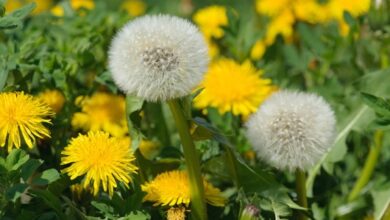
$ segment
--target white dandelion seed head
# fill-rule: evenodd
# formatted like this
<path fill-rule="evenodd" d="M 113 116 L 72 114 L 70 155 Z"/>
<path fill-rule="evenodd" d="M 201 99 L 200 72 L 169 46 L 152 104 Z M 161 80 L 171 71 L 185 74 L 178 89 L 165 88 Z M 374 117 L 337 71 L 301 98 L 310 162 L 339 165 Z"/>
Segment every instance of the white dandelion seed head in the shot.
<path fill-rule="evenodd" d="M 205 72 L 206 72 L 209 61 L 206 42 L 196 26 L 184 19 L 167 15 L 148 15 L 136 19 L 130 22 L 123 27 L 113 39 L 109 52 L 109 68 L 112 73 L 113 79 L 120 89 L 127 93 L 135 95 L 149 101 L 163 101 L 188 95 L 201 81 Z"/>
<path fill-rule="evenodd" d="M 287 170 L 294 171 L 298 169 L 303 170 L 308 170 L 321 159 L 333 143 L 335 135 L 335 128 L 336 122 L 333 110 L 325 100 L 318 95 L 300 92 L 284 91 L 279 91 L 267 99 L 260 107 L 257 112 L 250 117 L 246 125 L 247 131 L 247 136 L 259 158 L 271 165 L 281 170 Z"/>

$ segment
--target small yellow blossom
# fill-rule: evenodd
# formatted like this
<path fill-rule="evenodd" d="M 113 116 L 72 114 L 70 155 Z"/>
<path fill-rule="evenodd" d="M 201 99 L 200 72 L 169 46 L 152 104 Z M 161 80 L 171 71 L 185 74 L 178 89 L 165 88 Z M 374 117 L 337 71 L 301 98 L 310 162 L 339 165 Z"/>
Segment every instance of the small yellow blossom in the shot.
<path fill-rule="evenodd" d="M 352 16 L 356 17 L 368 12 L 371 0 L 361 0 L 357 1 L 351 0 L 331 0 L 323 2 L 315 0 L 256 0 L 256 8 L 257 12 L 270 17 L 270 22 L 268 25 L 265 40 L 267 44 L 272 44 L 278 34 L 282 35 L 286 41 L 291 41 L 293 32 L 293 26 L 296 21 L 302 21 L 314 24 L 321 23 L 327 23 L 331 21 L 336 21 L 339 23 L 340 33 L 345 36 L 349 31 L 349 27 L 345 21 L 343 15 L 345 11 L 349 12 Z"/>
<path fill-rule="evenodd" d="M 222 6 L 214 5 L 199 10 L 194 14 L 193 18 L 194 22 L 198 25 L 201 31 L 207 39 L 214 38 L 218 38 L 216 39 L 223 37 L 224 33 L 223 29 L 220 27 L 228 25 L 228 21 L 226 13 L 226 8 Z"/>
<path fill-rule="evenodd" d="M 352 16 L 356 17 L 364 14 L 368 12 L 370 7 L 370 0 L 361 0 L 357 1 L 351 0 L 330 0 L 328 4 L 327 5 L 328 14 L 330 14 L 334 20 L 338 22 L 340 34 L 344 36 L 348 35 L 350 28 L 349 26 L 344 19 L 344 12 L 349 12 Z"/>
<path fill-rule="evenodd" d="M 319 23 L 324 23 L 330 20 L 331 18 L 327 8 L 325 4 L 321 4 L 319 3 L 315 0 L 295 0 L 294 4 L 292 8 L 294 12 L 296 19 L 299 20 L 314 24 Z"/>
<path fill-rule="evenodd" d="M 194 106 L 197 108 L 204 109 L 208 107 L 213 107 L 218 109 L 220 113 L 231 112 L 235 115 L 241 115 L 245 117 L 254 112 L 257 108 L 276 88 L 272 85 L 270 79 L 261 78 L 261 71 L 258 70 L 248 61 L 241 64 L 229 59 L 222 59 L 214 62 L 206 73 L 203 81 L 200 86 L 200 89 L 204 89 L 194 98 Z"/>
<path fill-rule="evenodd" d="M 34 2 L 36 3 L 36 7 L 32 12 L 33 15 L 36 15 L 43 12 L 48 10 L 52 5 L 53 4 L 53 0 L 7 0 L 5 6 L 7 12 L 10 12 L 22 7 L 24 5 L 29 3 Z"/>
<path fill-rule="evenodd" d="M 71 124 L 74 128 L 81 129 L 85 131 L 94 130 L 102 130 L 107 132 L 114 136 L 119 137 L 125 136 L 128 131 L 125 115 L 125 99 L 123 96 L 110 94 L 102 92 L 98 92 L 93 95 L 89 97 L 80 98 L 76 99 L 76 104 L 81 105 L 81 112 L 76 112 L 73 116 Z"/>
<path fill-rule="evenodd" d="M 176 170 L 162 173 L 155 177 L 153 180 L 142 185 L 141 186 L 142 191 L 147 193 L 144 198 L 144 201 L 149 201 L 154 202 L 155 207 L 159 205 L 166 206 L 170 206 L 183 205 L 188 206 L 190 203 L 190 193 L 188 176 L 185 171 L 180 171 Z M 215 187 L 205 180 L 203 180 L 205 196 L 206 202 L 214 206 L 223 206 L 225 203 L 225 198 L 221 194 L 220 190 Z"/>
<path fill-rule="evenodd" d="M 62 152 L 61 165 L 69 165 L 62 170 L 68 174 L 72 180 L 80 176 L 85 176 L 82 183 L 84 189 L 92 188 L 94 195 L 97 195 L 101 185 L 104 192 L 108 192 L 111 197 L 114 190 L 117 186 L 117 181 L 123 182 L 127 188 L 128 184 L 132 181 L 131 174 L 135 173 L 138 168 L 132 163 L 135 159 L 130 147 L 126 143 L 126 142 L 114 137 L 109 137 L 109 134 L 104 132 L 99 131 L 95 132 L 91 131 L 86 135 L 80 135 L 77 137 L 72 139 L 69 144 Z"/>
<path fill-rule="evenodd" d="M 55 113 L 59 113 L 63 107 L 65 102 L 65 98 L 63 94 L 60 91 L 56 90 L 45 90 L 45 91 L 39 94 L 38 97 L 39 98 L 49 106 Z"/>
<path fill-rule="evenodd" d="M 292 11 L 290 10 L 283 10 L 280 14 L 273 18 L 268 25 L 267 28 L 265 39 L 266 44 L 269 45 L 273 44 L 276 38 L 279 34 L 286 40 L 284 41 L 290 42 L 292 38 L 293 32 L 293 27 L 295 20 L 295 18 Z"/>
<path fill-rule="evenodd" d="M 263 14 L 271 17 L 276 15 L 280 14 L 280 12 L 291 4 L 291 0 L 257 0 L 256 3 L 256 10 L 261 14 Z"/>
<path fill-rule="evenodd" d="M 146 4 L 141 0 L 125 0 L 122 4 L 121 8 L 122 7 L 124 9 L 133 17 L 139 16 L 145 13 L 146 9 Z"/>
<path fill-rule="evenodd" d="M 368 12 L 368 11 L 370 7 L 370 0 L 361 0 L 357 1 L 353 0 L 330 0 L 327 5 L 328 11 L 328 13 L 336 19 L 342 19 L 345 11 L 349 12 L 352 16 L 356 17 Z"/>
<path fill-rule="evenodd" d="M 89 10 L 93 9 L 95 6 L 95 4 L 93 0 L 70 0 L 70 4 L 72 8 L 72 9 L 77 10 L 81 8 L 85 8 Z"/>
<path fill-rule="evenodd" d="M 260 59 L 264 54 L 266 50 L 267 46 L 263 40 L 257 40 L 253 46 L 251 50 L 251 55 L 250 53 L 251 59 L 256 60 Z"/>
<path fill-rule="evenodd" d="M 62 6 L 58 5 L 57 5 L 51 9 L 50 12 L 54 15 L 58 17 L 63 17 L 64 15 L 64 10 Z"/>
<path fill-rule="evenodd" d="M 95 4 L 93 0 L 70 0 L 70 5 L 72 9 L 76 11 L 82 8 L 84 8 L 90 10 L 94 8 L 95 6 Z M 55 5 L 50 11 L 52 14 L 58 17 L 60 17 L 64 16 L 64 7 L 59 4 Z"/>

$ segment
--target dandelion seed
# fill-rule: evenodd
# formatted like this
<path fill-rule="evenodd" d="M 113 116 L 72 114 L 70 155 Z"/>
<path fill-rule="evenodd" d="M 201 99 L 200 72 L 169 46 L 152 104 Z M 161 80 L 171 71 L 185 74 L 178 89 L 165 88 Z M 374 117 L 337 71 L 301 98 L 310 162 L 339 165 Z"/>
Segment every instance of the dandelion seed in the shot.
<path fill-rule="evenodd" d="M 194 25 L 187 21 L 177 17 L 166 15 L 155 15 L 153 16 L 143 16 L 132 21 L 123 27 L 113 40 L 109 52 L 109 67 L 112 73 L 113 79 L 120 88 L 127 93 L 135 95 L 149 101 L 163 101 L 188 95 L 197 84 L 201 81 L 208 64 L 207 46 L 205 41 L 199 31 Z"/>
<path fill-rule="evenodd" d="M 320 160 L 320 159 L 331 146 L 334 139 L 336 121 L 332 110 L 328 103 L 321 97 L 313 94 L 299 92 L 281 91 L 274 94 L 261 105 L 257 112 L 250 117 L 246 125 L 248 138 L 259 157 L 277 169 L 295 171 L 296 169 L 307 170 Z"/>

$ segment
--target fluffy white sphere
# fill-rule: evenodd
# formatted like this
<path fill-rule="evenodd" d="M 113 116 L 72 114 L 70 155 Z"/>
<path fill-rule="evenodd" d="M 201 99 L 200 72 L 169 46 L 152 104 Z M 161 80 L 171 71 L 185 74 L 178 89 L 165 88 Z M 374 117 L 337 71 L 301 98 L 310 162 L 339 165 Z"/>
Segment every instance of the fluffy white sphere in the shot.
<path fill-rule="evenodd" d="M 206 42 L 196 26 L 181 18 L 167 15 L 153 15 L 138 18 L 128 23 L 117 33 L 112 42 L 109 52 L 109 68 L 112 73 L 113 78 L 118 87 L 127 93 L 135 95 L 149 101 L 163 101 L 187 95 L 200 83 L 207 68 L 209 61 Z"/>
<path fill-rule="evenodd" d="M 297 169 L 304 170 L 308 170 L 321 159 L 333 143 L 335 135 L 335 126 L 336 122 L 334 113 L 328 103 L 321 97 L 314 94 L 299 92 L 283 91 L 279 91 L 267 99 L 249 119 L 246 125 L 247 131 L 247 136 L 259 158 L 278 169 L 294 171 Z"/>

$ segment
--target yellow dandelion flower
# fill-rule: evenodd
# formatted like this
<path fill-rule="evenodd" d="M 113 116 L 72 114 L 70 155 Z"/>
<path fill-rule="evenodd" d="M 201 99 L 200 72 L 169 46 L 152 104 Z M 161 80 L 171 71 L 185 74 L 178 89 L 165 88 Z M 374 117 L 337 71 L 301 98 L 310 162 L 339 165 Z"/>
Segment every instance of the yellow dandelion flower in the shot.
<path fill-rule="evenodd" d="M 63 107 L 65 102 L 65 98 L 63 94 L 60 91 L 56 90 L 45 90 L 45 91 L 39 94 L 38 93 L 38 98 L 39 98 L 44 102 L 56 113 L 60 112 Z"/>
<path fill-rule="evenodd" d="M 71 123 L 73 127 L 77 129 L 81 129 L 85 131 L 94 130 L 102 130 L 107 132 L 114 136 L 119 137 L 123 136 L 128 133 L 125 115 L 125 100 L 124 96 L 114 95 L 102 92 L 98 92 L 90 97 L 78 98 L 75 103 L 81 105 L 81 112 L 74 113 Z"/>
<path fill-rule="evenodd" d="M 266 50 L 267 46 L 264 41 L 265 40 L 257 40 L 253 46 L 251 50 L 251 52 L 250 56 L 253 60 L 257 60 L 261 58 L 264 54 Z"/>
<path fill-rule="evenodd" d="M 256 3 L 256 9 L 258 13 L 270 16 L 274 16 L 278 14 L 283 10 L 290 5 L 292 0 L 257 0 Z"/>
<path fill-rule="evenodd" d="M 340 33 L 343 35 L 347 35 L 349 31 L 349 27 L 345 22 L 343 16 L 345 10 L 355 17 L 367 13 L 370 7 L 370 0 L 361 0 L 357 1 L 351 0 L 330 0 L 323 3 L 317 0 L 256 0 L 256 8 L 258 13 L 269 16 L 271 19 L 269 24 L 268 24 L 266 36 L 266 44 L 272 44 L 278 34 L 282 35 L 287 42 L 291 39 L 293 32 L 293 25 L 297 20 L 308 22 L 313 24 L 318 23 L 327 23 L 331 21 L 337 21 L 339 24 Z"/>
<path fill-rule="evenodd" d="M 62 6 L 58 5 L 57 5 L 51 9 L 50 12 L 54 15 L 58 17 L 60 17 L 64 16 L 64 10 Z"/>
<path fill-rule="evenodd" d="M 248 116 L 251 113 L 255 112 L 257 108 L 275 89 L 275 87 L 271 85 L 271 80 L 261 78 L 261 71 L 258 71 L 248 60 L 242 64 L 237 63 L 233 60 L 227 59 L 221 59 L 211 64 L 211 65 L 208 71 L 205 75 L 204 79 L 200 86 L 203 90 L 194 98 L 194 106 L 197 108 L 204 109 L 208 107 L 213 107 L 218 109 L 221 114 L 229 111 L 236 115 Z"/>
<path fill-rule="evenodd" d="M 331 0 L 327 5 L 328 14 L 330 14 L 334 20 L 336 20 L 338 23 L 340 34 L 343 36 L 347 36 L 350 30 L 350 28 L 348 24 L 344 21 L 344 13 L 345 11 L 349 12 L 352 16 L 356 17 L 364 14 L 368 12 L 370 7 L 370 0 L 362 0 L 358 1 L 348 0 Z"/>
<path fill-rule="evenodd" d="M 70 4 L 72 8 L 72 9 L 77 10 L 81 8 L 89 9 L 90 10 L 94 8 L 95 6 L 95 4 L 93 0 L 70 0 Z"/>
<path fill-rule="evenodd" d="M 10 93 L 0 93 L 0 147 L 4 147 L 7 141 L 8 152 L 14 147 L 20 149 L 22 138 L 29 148 L 33 147 L 36 138 L 50 137 L 50 133 L 48 129 L 42 125 L 45 123 L 50 123 L 50 121 L 47 117 L 52 115 L 53 113 L 49 107 L 39 99 L 22 92 L 14 92 Z"/>
<path fill-rule="evenodd" d="M 357 1 L 353 0 L 330 0 L 327 5 L 328 11 L 329 9 L 328 13 L 336 19 L 341 20 L 339 19 L 343 19 L 344 10 L 345 11 L 349 12 L 352 16 L 356 17 L 368 12 L 370 7 L 370 0 L 361 0 Z"/>
<path fill-rule="evenodd" d="M 181 206 L 177 207 L 171 207 L 167 212 L 167 220 L 185 220 L 186 215 L 185 214 L 185 207 Z"/>
<path fill-rule="evenodd" d="M 190 191 L 189 187 L 188 176 L 186 172 L 182 171 L 176 170 L 162 173 L 155 177 L 155 179 L 140 186 L 142 190 L 147 193 L 144 198 L 144 201 L 149 201 L 154 202 L 155 207 L 159 205 L 168 206 L 183 205 L 188 206 L 190 203 Z M 220 190 L 215 187 L 205 180 L 203 180 L 205 195 L 206 202 L 214 206 L 223 206 L 225 203 L 225 198 L 221 194 Z"/>
<path fill-rule="evenodd" d="M 121 7 L 124 9 L 133 17 L 139 16 L 145 13 L 146 9 L 146 5 L 143 1 L 139 0 L 127 0 L 125 1 L 124 1 Z"/>
<path fill-rule="evenodd" d="M 198 25 L 201 31 L 207 39 L 212 38 L 219 38 L 223 37 L 224 33 L 223 29 L 220 27 L 225 26 L 228 24 L 228 19 L 226 13 L 226 8 L 222 6 L 214 5 L 199 10 L 194 14 L 193 18 L 194 22 Z"/>
<path fill-rule="evenodd" d="M 90 10 L 94 8 L 95 6 L 95 4 L 93 0 L 70 0 L 70 5 L 72 9 L 77 11 L 78 10 L 82 8 L 84 8 Z M 51 8 L 50 12 L 54 15 L 58 17 L 60 17 L 64 16 L 64 10 L 63 6 L 59 5 L 57 5 L 52 8 Z M 83 15 L 82 13 L 81 15 Z"/>
<path fill-rule="evenodd" d="M 297 20 L 305 21 L 313 24 L 318 23 L 324 23 L 330 20 L 331 18 L 327 8 L 326 4 L 320 4 L 315 0 L 294 0 L 294 3 L 292 7 L 294 13 Z"/>
<path fill-rule="evenodd" d="M 109 134 L 101 131 L 90 132 L 86 135 L 80 135 L 77 137 L 72 139 L 70 143 L 62 152 L 62 158 L 61 165 L 70 165 L 62 170 L 68 174 L 72 180 L 80 176 L 85 176 L 82 183 L 85 189 L 92 187 L 94 195 L 98 194 L 101 184 L 104 192 L 108 192 L 111 197 L 114 190 L 117 186 L 117 181 L 125 183 L 126 187 L 132 181 L 131 174 L 136 173 L 137 167 L 132 163 L 135 159 L 130 147 L 126 142 L 114 137 L 109 137 Z"/>
<path fill-rule="evenodd" d="M 32 12 L 33 15 L 35 15 L 43 12 L 48 10 L 51 6 L 53 3 L 53 1 L 51 0 L 38 0 L 40 1 L 34 0 L 8 0 L 5 5 L 6 11 L 10 12 L 20 8 L 24 5 L 29 3 L 34 2 L 36 3 L 36 7 Z"/>
<path fill-rule="evenodd" d="M 284 41 L 290 42 L 292 38 L 293 32 L 293 26 L 295 22 L 295 18 L 292 11 L 286 9 L 277 16 L 272 19 L 268 25 L 267 28 L 265 39 L 266 44 L 269 45 L 273 44 L 276 38 L 279 34 L 286 40 Z"/>

